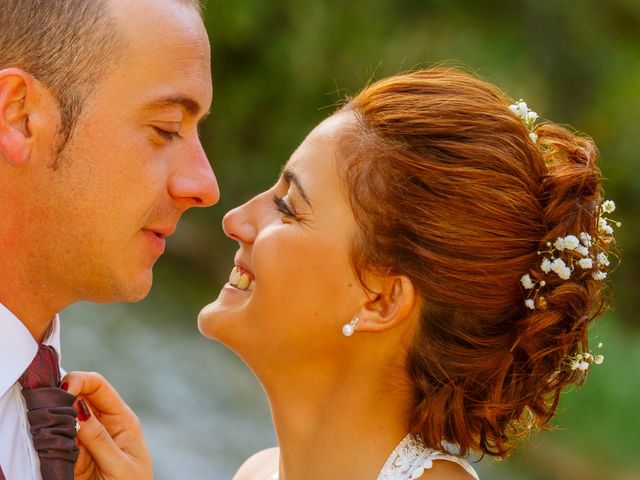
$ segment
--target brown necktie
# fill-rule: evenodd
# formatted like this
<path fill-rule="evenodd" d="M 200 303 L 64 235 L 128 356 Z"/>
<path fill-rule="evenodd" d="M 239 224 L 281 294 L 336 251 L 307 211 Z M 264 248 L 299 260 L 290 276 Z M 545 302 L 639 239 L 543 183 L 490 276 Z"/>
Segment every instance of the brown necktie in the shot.
<path fill-rule="evenodd" d="M 40 345 L 37 353 L 31 364 L 20 378 L 19 383 L 23 386 L 22 394 L 25 399 L 28 411 L 27 416 L 30 424 L 34 447 L 40 458 L 42 480 L 72 480 L 74 464 L 78 456 L 78 450 L 75 439 L 76 435 L 75 420 L 77 413 L 73 405 L 75 397 L 60 389 L 60 375 L 58 357 L 56 351 L 50 346 Z"/>

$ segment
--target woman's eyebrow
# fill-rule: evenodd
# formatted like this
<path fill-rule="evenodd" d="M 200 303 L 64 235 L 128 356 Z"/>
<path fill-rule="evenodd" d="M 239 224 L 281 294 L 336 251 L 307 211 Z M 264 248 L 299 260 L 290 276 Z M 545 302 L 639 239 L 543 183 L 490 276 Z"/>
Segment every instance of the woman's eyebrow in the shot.
<path fill-rule="evenodd" d="M 297 175 L 293 172 L 289 170 L 284 169 L 282 173 L 282 177 L 289 183 L 295 185 L 300 194 L 303 199 L 308 205 L 311 208 L 313 208 L 309 197 L 304 190 L 300 181 Z"/>

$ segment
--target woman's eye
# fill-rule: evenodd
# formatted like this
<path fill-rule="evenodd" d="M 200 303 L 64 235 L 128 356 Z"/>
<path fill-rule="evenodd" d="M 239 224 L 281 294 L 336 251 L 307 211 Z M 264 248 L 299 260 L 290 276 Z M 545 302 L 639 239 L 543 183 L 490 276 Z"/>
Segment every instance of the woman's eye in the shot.
<path fill-rule="evenodd" d="M 166 130 L 156 126 L 153 126 L 154 131 L 160 136 L 164 139 L 168 141 L 172 141 L 178 139 L 182 139 L 182 137 L 179 132 L 172 131 Z"/>
<path fill-rule="evenodd" d="M 274 195 L 273 200 L 277 211 L 283 215 L 288 218 L 295 219 L 296 215 L 282 197 Z"/>

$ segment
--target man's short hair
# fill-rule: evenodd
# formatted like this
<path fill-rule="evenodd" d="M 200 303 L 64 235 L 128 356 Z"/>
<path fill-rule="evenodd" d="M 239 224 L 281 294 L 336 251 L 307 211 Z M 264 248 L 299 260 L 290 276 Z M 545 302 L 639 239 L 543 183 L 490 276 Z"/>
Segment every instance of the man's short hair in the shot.
<path fill-rule="evenodd" d="M 71 136 L 75 124 L 81 112 L 84 102 L 100 79 L 115 62 L 120 37 L 117 26 L 108 13 L 108 0 L 0 0 L 0 68 L 17 67 L 26 71 L 48 87 L 59 103 L 61 122 L 59 130 L 58 152 L 62 150 Z"/>
<path fill-rule="evenodd" d="M 101 79 L 116 63 L 123 48 L 123 37 L 115 20 L 109 12 L 108 0 L 0 0 L 0 69 L 18 67 L 28 72 L 49 88 L 59 105 L 61 119 L 57 152 L 61 152 L 70 138 L 85 101 Z M 199 0 L 179 0 L 195 7 L 201 13 L 201 7 Z"/>

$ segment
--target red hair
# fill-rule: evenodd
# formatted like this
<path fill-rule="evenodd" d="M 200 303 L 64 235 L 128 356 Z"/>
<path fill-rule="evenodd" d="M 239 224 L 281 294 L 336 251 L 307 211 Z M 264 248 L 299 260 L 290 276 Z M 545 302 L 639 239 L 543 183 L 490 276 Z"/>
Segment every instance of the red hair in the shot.
<path fill-rule="evenodd" d="M 462 454 L 475 449 L 491 455 L 506 456 L 513 446 L 512 440 L 531 427 L 545 427 L 555 411 L 562 387 L 579 380 L 578 373 L 564 367 L 567 356 L 588 350 L 587 326 L 604 308 L 602 285 L 587 271 L 575 273 L 570 280 L 546 277 L 545 304 L 532 311 L 524 306 L 526 295 L 519 278 L 526 273 L 541 281 L 539 250 L 559 236 L 587 232 L 599 243 L 597 223 L 601 199 L 601 175 L 596 165 L 597 151 L 592 141 L 549 122 L 537 127 L 538 143 L 533 143 L 523 122 L 509 110 L 510 100 L 493 86 L 458 70 L 438 68 L 388 78 L 365 88 L 341 109 L 356 115 L 358 125 L 344 136 L 344 175 L 360 232 L 351 251 L 357 272 L 369 269 L 408 276 L 418 291 L 423 304 L 419 327 L 408 354 L 407 369 L 413 384 L 415 402 L 410 429 L 420 433 L 429 447 L 440 449 L 444 440 L 458 445 Z"/>

